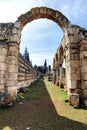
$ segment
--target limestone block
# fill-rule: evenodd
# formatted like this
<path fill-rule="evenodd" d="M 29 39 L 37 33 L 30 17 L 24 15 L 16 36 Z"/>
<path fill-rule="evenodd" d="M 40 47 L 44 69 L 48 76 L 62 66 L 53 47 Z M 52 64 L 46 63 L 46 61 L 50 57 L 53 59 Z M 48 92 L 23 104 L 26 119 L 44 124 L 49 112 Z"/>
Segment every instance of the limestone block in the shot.
<path fill-rule="evenodd" d="M 87 89 L 84 90 L 83 88 L 81 91 L 81 95 L 82 99 L 87 99 Z"/>
<path fill-rule="evenodd" d="M 67 28 L 68 32 L 68 34 L 73 35 L 74 33 L 72 28 Z"/>
<path fill-rule="evenodd" d="M 87 57 L 84 57 L 84 58 L 80 60 L 80 63 L 82 67 L 85 66 L 87 66 Z"/>
<path fill-rule="evenodd" d="M 79 52 L 78 48 L 76 49 L 70 49 L 70 51 L 71 55 L 72 53 L 76 54 L 74 53 L 79 54 Z"/>
<path fill-rule="evenodd" d="M 79 94 L 76 94 L 74 93 L 69 95 L 69 100 L 70 104 L 74 106 L 74 107 L 78 107 L 79 105 Z"/>
<path fill-rule="evenodd" d="M 70 65 L 74 67 L 74 66 L 78 66 L 79 68 L 80 64 L 80 61 L 78 60 L 71 60 L 70 63 Z"/>
<path fill-rule="evenodd" d="M 56 12 L 56 17 L 57 19 L 60 15 L 60 14 L 57 10 Z"/>
<path fill-rule="evenodd" d="M 87 80 L 82 80 L 81 83 L 81 88 L 86 90 L 87 88 Z"/>
<path fill-rule="evenodd" d="M 1 130 L 12 130 L 10 127 L 6 126 Z"/>
<path fill-rule="evenodd" d="M 79 34 L 75 34 L 74 37 L 74 41 L 72 42 L 76 43 L 79 43 L 81 39 L 81 36 Z"/>
<path fill-rule="evenodd" d="M 71 54 L 67 55 L 67 60 L 74 60 L 75 58 L 74 54 Z"/>
<path fill-rule="evenodd" d="M 80 55 L 78 54 L 74 54 L 75 58 L 75 60 L 80 60 Z"/>
<path fill-rule="evenodd" d="M 79 48 L 78 44 L 72 43 L 70 45 L 71 50 L 72 49 L 79 49 Z"/>
<path fill-rule="evenodd" d="M 18 28 L 13 28 L 12 30 L 12 34 L 18 34 Z"/>
<path fill-rule="evenodd" d="M 10 72 L 15 73 L 13 72 L 18 72 L 18 67 L 16 65 L 12 64 L 11 63 L 8 67 L 8 72 Z"/>
<path fill-rule="evenodd" d="M 70 49 L 67 49 L 66 52 L 66 56 L 70 55 Z"/>
<path fill-rule="evenodd" d="M 6 71 L 7 67 L 6 63 L 2 62 L 1 64 L 0 62 L 0 70 L 5 71 Z"/>
<path fill-rule="evenodd" d="M 41 9 L 40 7 L 40 13 L 44 13 L 45 14 L 47 10 L 46 11 L 46 7 L 42 7 Z"/>
<path fill-rule="evenodd" d="M 86 107 L 87 107 L 87 99 L 84 99 L 83 102 Z"/>
<path fill-rule="evenodd" d="M 81 40 L 80 44 L 82 44 L 80 45 L 84 44 L 82 45 L 87 44 L 87 39 L 82 39 L 84 40 Z"/>
<path fill-rule="evenodd" d="M 7 48 L 4 48 L 3 46 L 2 51 L 2 55 L 6 56 L 7 54 Z"/>
<path fill-rule="evenodd" d="M 21 30 L 17 28 L 13 28 L 12 33 L 12 35 L 17 34 L 20 39 L 21 36 Z"/>
<path fill-rule="evenodd" d="M 10 64 L 18 65 L 18 59 L 13 56 L 9 56 L 7 59 L 7 63 Z"/>
<path fill-rule="evenodd" d="M 74 65 L 70 66 L 71 74 L 80 74 L 80 67 L 76 65 L 77 66 L 72 66 Z"/>
<path fill-rule="evenodd" d="M 73 31 L 75 35 L 79 33 L 80 29 L 81 28 L 77 27 L 79 28 L 75 27 L 74 26 Z"/>
<path fill-rule="evenodd" d="M 84 73 L 81 73 L 82 80 L 87 80 L 87 72 L 82 72 Z"/>
<path fill-rule="evenodd" d="M 74 36 L 73 35 L 69 35 L 68 38 L 68 43 L 74 43 Z"/>
<path fill-rule="evenodd" d="M 72 80 L 68 79 L 67 82 L 67 84 L 68 88 L 73 89 L 79 88 L 80 87 L 79 84 L 79 80 Z"/>
<path fill-rule="evenodd" d="M 6 76 L 6 71 L 0 70 L 0 78 L 5 78 Z"/>
<path fill-rule="evenodd" d="M 80 52 L 85 51 L 87 51 L 87 42 L 85 43 L 80 45 Z"/>
<path fill-rule="evenodd" d="M 23 25 L 20 21 L 16 21 L 14 24 L 14 27 L 19 29 L 22 30 L 23 26 Z"/>
<path fill-rule="evenodd" d="M 9 76 L 9 80 L 17 80 L 17 73 L 12 72 L 11 74 L 10 72 L 8 78 Z"/>
<path fill-rule="evenodd" d="M 6 84 L 8 87 L 12 87 L 17 85 L 17 79 L 16 81 L 14 80 L 15 81 L 11 80 L 11 81 L 8 80 L 7 79 Z"/>
<path fill-rule="evenodd" d="M 2 89 L 3 91 L 4 89 L 4 84 L 2 83 L 0 83 L 0 93 Z"/>
<path fill-rule="evenodd" d="M 81 39 L 81 38 L 79 34 L 74 34 L 76 35 L 69 35 L 69 42 L 67 43 L 78 43 Z"/>
<path fill-rule="evenodd" d="M 0 84 L 5 84 L 5 78 L 0 78 Z"/>
<path fill-rule="evenodd" d="M 71 75 L 72 80 L 78 80 L 76 81 L 81 80 L 81 76 L 80 73 L 75 73 Z"/>
<path fill-rule="evenodd" d="M 83 66 L 81 68 L 81 73 L 83 73 L 87 72 L 87 65 L 86 67 L 83 63 Z"/>
<path fill-rule="evenodd" d="M 19 54 L 17 49 L 14 47 L 10 47 L 9 49 L 8 56 L 13 56 L 18 57 Z"/>
<path fill-rule="evenodd" d="M 8 87 L 8 93 L 10 94 L 11 98 L 11 100 L 15 100 L 17 96 L 17 86 L 12 86 L 14 87 Z"/>
<path fill-rule="evenodd" d="M 11 47 L 15 47 L 13 48 L 19 49 L 19 44 L 16 42 L 9 42 L 9 50 L 10 48 Z"/>
<path fill-rule="evenodd" d="M 12 34 L 14 35 L 10 36 L 9 41 L 14 42 L 20 43 L 20 37 L 19 39 L 18 34 Z"/>
<path fill-rule="evenodd" d="M 83 57 L 87 57 L 87 51 L 83 51 L 80 53 L 80 57 L 82 60 Z"/>
<path fill-rule="evenodd" d="M 0 47 L 0 55 L 3 56 L 3 55 L 6 56 L 7 54 L 7 48 L 4 48 Z"/>
<path fill-rule="evenodd" d="M 0 63 L 4 63 L 2 62 L 6 63 L 7 59 L 7 57 L 3 55 L 1 56 L 0 54 Z"/>
<path fill-rule="evenodd" d="M 54 11 L 52 9 L 48 8 L 47 10 L 47 14 L 51 15 Z"/>
<path fill-rule="evenodd" d="M 36 7 L 38 8 L 35 8 L 35 12 L 36 14 L 40 13 L 40 8 Z"/>
<path fill-rule="evenodd" d="M 81 97 L 81 101 L 87 108 L 87 89 L 85 90 L 81 90 L 80 97 Z"/>

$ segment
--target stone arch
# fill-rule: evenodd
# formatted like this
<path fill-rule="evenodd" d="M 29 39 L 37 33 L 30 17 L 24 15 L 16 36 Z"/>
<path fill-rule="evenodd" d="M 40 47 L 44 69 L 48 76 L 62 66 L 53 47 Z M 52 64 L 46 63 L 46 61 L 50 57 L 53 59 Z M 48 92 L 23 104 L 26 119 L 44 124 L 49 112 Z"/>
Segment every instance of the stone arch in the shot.
<path fill-rule="evenodd" d="M 10 38 L 10 41 L 8 41 L 12 43 L 13 41 L 15 44 L 14 48 L 16 48 L 17 50 L 16 44 L 19 46 L 20 45 L 21 33 L 23 29 L 26 25 L 27 24 L 32 21 L 37 19 L 46 18 L 53 21 L 54 23 L 55 21 L 57 25 L 61 28 L 64 33 L 64 34 L 67 38 L 68 27 L 69 28 L 71 27 L 71 23 L 66 16 L 63 15 L 60 11 L 54 10 L 50 8 L 46 7 L 35 7 L 37 8 L 32 8 L 31 10 L 24 14 L 23 14 L 20 16 L 18 18 L 15 22 L 12 28 L 12 34 Z M 18 49 L 17 53 L 17 55 L 19 51 Z M 56 57 L 55 62 L 57 59 Z"/>
<path fill-rule="evenodd" d="M 27 13 L 23 14 L 19 17 L 18 18 L 15 22 L 16 23 L 12 23 L 8 24 L 7 29 L 7 31 L 9 27 L 10 32 L 9 30 L 9 35 L 10 36 L 6 37 L 9 44 L 8 49 L 8 54 L 7 58 L 9 62 L 12 56 L 13 60 L 12 58 L 13 62 L 7 65 L 8 71 L 8 76 L 7 80 L 6 85 L 8 89 L 8 91 L 12 91 L 14 90 L 10 90 L 14 88 L 15 90 L 15 87 L 17 84 L 18 62 L 19 48 L 21 37 L 21 33 L 25 25 L 32 21 L 36 19 L 46 18 L 53 21 L 54 22 L 56 22 L 60 27 L 63 30 L 64 34 L 68 35 L 67 34 L 67 30 L 70 26 L 71 28 L 71 22 L 60 12 L 47 7 L 35 7 L 37 8 L 33 8 L 29 11 Z M 9 75 L 13 75 L 14 81 L 13 81 L 11 76 Z M 6 34 L 5 36 L 7 36 Z"/>
<path fill-rule="evenodd" d="M 68 92 L 72 94 L 73 92 L 75 93 L 77 92 L 78 94 L 79 89 L 84 89 L 87 83 L 87 75 L 86 73 L 84 77 L 84 74 L 87 70 L 86 71 L 87 63 L 84 70 L 84 62 L 86 62 L 87 60 L 86 58 L 87 54 L 85 53 L 85 49 L 86 47 L 85 42 L 87 45 L 87 40 L 84 38 L 87 36 L 87 32 L 83 29 L 80 27 L 75 25 L 71 25 L 71 22 L 60 12 L 47 7 L 37 7 L 30 10 L 30 11 L 26 13 L 21 15 L 15 22 L 16 23 L 0 23 L 0 48 L 4 50 L 6 50 L 6 56 L 5 54 L 4 59 L 6 58 L 8 62 L 7 62 L 4 60 L 3 64 L 1 60 L 0 65 L 4 65 L 3 70 L 4 75 L 6 75 L 5 80 L 2 76 L 2 82 L 1 80 L 2 88 L 5 88 L 5 85 L 8 89 L 8 92 L 11 94 L 13 90 L 17 87 L 17 83 L 18 65 L 19 47 L 20 42 L 21 38 L 21 33 L 25 25 L 32 21 L 36 19 L 46 18 L 51 20 L 57 23 L 63 31 L 64 32 L 64 36 L 60 44 L 60 46 L 58 50 L 57 51 L 54 63 L 54 70 L 56 70 L 54 73 L 54 78 L 58 68 L 58 67 L 56 63 L 57 55 L 62 55 L 63 53 L 66 59 L 66 70 L 67 76 L 66 74 L 67 80 L 67 84 Z M 83 90 L 84 96 L 86 92 L 87 93 L 87 86 L 86 89 L 86 91 L 84 91 Z M 84 81 L 85 85 L 84 88 L 82 88 L 80 87 L 84 85 L 83 83 Z M 86 98 L 87 96 L 87 95 L 84 98 Z M 59 62 L 61 61 L 60 59 Z M 55 77 L 54 80 L 56 79 Z M 80 61 L 81 59 L 81 63 Z"/>
<path fill-rule="evenodd" d="M 23 14 L 19 17 L 18 18 L 14 25 L 14 27 L 17 23 L 18 26 L 17 27 L 21 29 L 23 29 L 24 26 L 28 23 L 36 19 L 45 18 L 49 19 L 57 23 L 64 32 L 68 27 L 71 27 L 71 23 L 68 19 L 67 17 L 66 17 L 60 12 L 56 10 L 50 9 L 52 8 L 44 7 L 35 7 L 37 8 L 33 8 L 28 12 L 24 14 Z"/>

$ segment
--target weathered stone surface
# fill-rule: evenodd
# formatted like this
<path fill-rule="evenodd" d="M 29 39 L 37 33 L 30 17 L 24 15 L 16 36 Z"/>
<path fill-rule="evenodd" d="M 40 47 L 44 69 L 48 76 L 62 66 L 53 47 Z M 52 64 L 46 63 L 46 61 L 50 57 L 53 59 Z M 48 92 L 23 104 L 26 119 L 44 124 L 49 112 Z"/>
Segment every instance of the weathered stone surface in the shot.
<path fill-rule="evenodd" d="M 13 130 L 9 127 L 7 126 L 2 129 L 3 130 Z"/>
<path fill-rule="evenodd" d="M 79 105 L 79 94 L 76 94 L 74 93 L 69 95 L 69 100 L 70 104 L 74 106 L 74 107 L 78 107 Z"/>
<path fill-rule="evenodd" d="M 81 83 L 81 88 L 86 90 L 87 88 L 87 80 L 82 80 Z"/>
<path fill-rule="evenodd" d="M 6 87 L 10 94 L 12 94 L 15 98 L 14 94 L 14 92 L 16 96 L 17 85 L 19 88 L 22 84 L 24 86 L 33 82 L 37 79 L 37 73 L 33 68 L 31 64 L 26 61 L 25 60 L 20 54 L 19 56 L 19 46 L 21 39 L 21 34 L 22 30 L 27 23 L 36 19 L 42 18 L 46 18 L 51 20 L 55 22 L 60 26 L 64 33 L 64 35 L 62 39 L 59 47 L 54 57 L 53 64 L 53 82 L 58 83 L 56 82 L 63 83 L 64 78 L 62 70 L 60 69 L 60 75 L 58 68 L 63 68 L 62 67 L 63 63 L 64 58 L 65 59 L 66 65 L 66 77 L 67 91 L 71 90 L 75 90 L 72 92 L 80 93 L 76 91 L 78 90 L 77 89 L 85 90 L 86 91 L 81 94 L 82 99 L 83 99 L 85 104 L 86 104 L 87 100 L 86 98 L 83 98 L 84 97 L 87 90 L 87 44 L 87 30 L 84 29 L 76 25 L 71 25 L 71 23 L 61 12 L 45 7 L 37 7 L 32 9 L 26 13 L 21 15 L 16 21 L 15 23 L 0 23 L 0 90 L 2 91 Z M 74 95 L 75 96 L 71 95 L 71 99 L 70 101 L 75 103 L 75 99 L 77 102 L 78 96 L 74 94 Z"/>
<path fill-rule="evenodd" d="M 80 80 L 70 79 L 67 80 L 67 85 L 69 89 L 76 89 L 81 87 L 80 84 Z"/>
<path fill-rule="evenodd" d="M 87 80 L 87 72 L 80 73 L 82 74 L 82 80 Z"/>

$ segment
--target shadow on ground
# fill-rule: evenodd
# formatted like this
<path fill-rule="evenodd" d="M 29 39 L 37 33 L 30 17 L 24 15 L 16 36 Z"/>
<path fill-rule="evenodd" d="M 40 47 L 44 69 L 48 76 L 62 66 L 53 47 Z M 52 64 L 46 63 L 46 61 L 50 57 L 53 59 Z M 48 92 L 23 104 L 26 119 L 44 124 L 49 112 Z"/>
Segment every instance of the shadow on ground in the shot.
<path fill-rule="evenodd" d="M 54 106 L 52 102 L 49 94 L 47 90 L 43 79 L 41 79 L 41 80 L 35 83 L 30 87 L 31 91 L 31 93 L 28 93 L 25 95 L 26 97 L 23 101 L 19 102 L 13 106 L 13 107 L 9 109 L 5 109 L 0 111 L 0 127 L 8 126 L 12 128 L 14 130 L 26 130 L 27 127 L 30 127 L 31 129 L 32 130 L 87 130 L 87 125 L 86 125 L 83 123 L 78 122 L 61 116 L 57 113 Z"/>

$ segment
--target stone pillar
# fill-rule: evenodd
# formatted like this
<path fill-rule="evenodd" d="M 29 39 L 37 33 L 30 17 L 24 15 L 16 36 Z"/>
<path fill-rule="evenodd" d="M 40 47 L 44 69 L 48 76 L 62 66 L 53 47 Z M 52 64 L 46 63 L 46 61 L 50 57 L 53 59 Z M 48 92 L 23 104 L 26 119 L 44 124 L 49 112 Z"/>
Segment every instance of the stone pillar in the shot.
<path fill-rule="evenodd" d="M 58 87 L 59 83 L 59 75 L 58 77 L 59 68 L 60 67 L 56 66 L 56 84 Z"/>
<path fill-rule="evenodd" d="M 64 74 L 65 76 L 64 72 L 64 68 L 63 67 L 59 67 L 60 71 L 60 79 L 59 83 L 60 87 L 62 87 L 63 89 L 64 85 Z"/>
<path fill-rule="evenodd" d="M 19 49 L 18 50 L 19 46 L 18 43 L 15 42 L 11 43 L 10 41 L 9 45 L 8 52 L 7 62 L 8 60 L 7 73 L 7 80 L 6 85 L 8 88 L 8 93 L 12 96 L 10 97 L 15 98 L 17 93 L 17 89 L 18 75 L 18 63 Z"/>
<path fill-rule="evenodd" d="M 71 43 L 68 47 L 66 51 L 66 77 L 67 85 L 68 97 L 69 101 L 74 107 L 78 107 L 79 105 L 79 93 L 81 89 L 81 79 L 80 64 L 80 58 L 78 44 Z"/>
<path fill-rule="evenodd" d="M 67 88 L 71 93 L 75 92 L 76 89 L 80 89 L 81 85 L 80 83 L 81 79 L 80 70 L 80 57 L 79 53 L 78 44 L 73 44 L 73 43 L 69 45 L 66 51 L 66 72 L 67 84 Z"/>
<path fill-rule="evenodd" d="M 6 42 L 7 41 L 0 41 L 0 92 L 5 92 L 6 90 L 6 79 L 7 65 L 7 52 L 8 46 Z"/>
<path fill-rule="evenodd" d="M 85 39 L 81 41 L 80 46 L 80 61 L 81 65 L 80 63 L 81 67 L 81 91 L 80 95 L 81 101 L 86 107 L 87 105 L 87 39 Z"/>
<path fill-rule="evenodd" d="M 55 85 L 56 81 L 56 72 L 57 71 L 53 70 L 53 82 Z"/>

